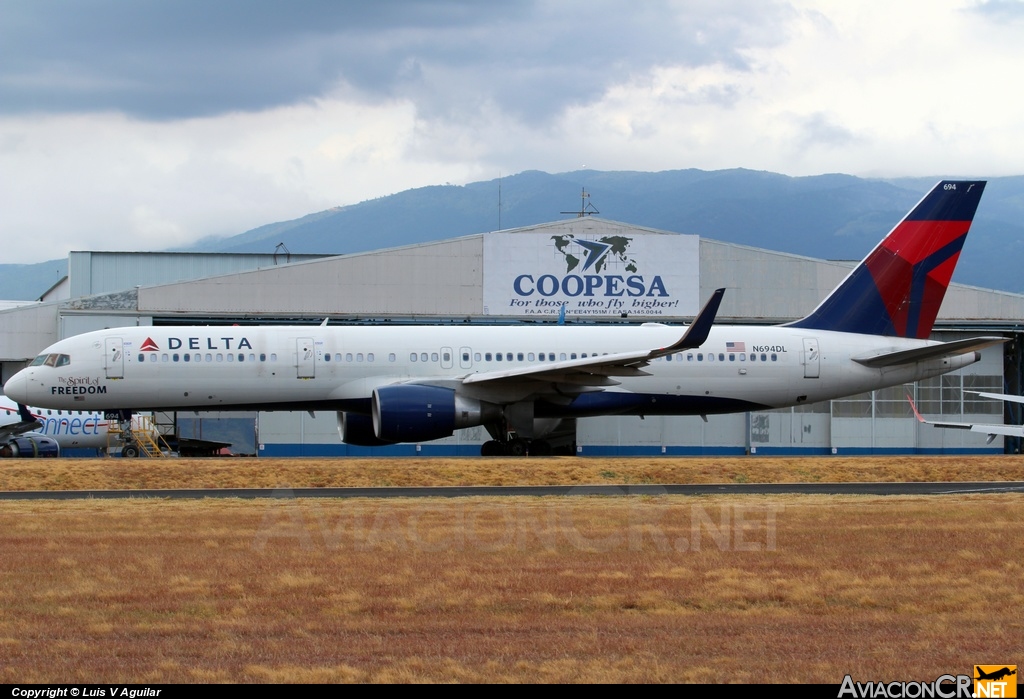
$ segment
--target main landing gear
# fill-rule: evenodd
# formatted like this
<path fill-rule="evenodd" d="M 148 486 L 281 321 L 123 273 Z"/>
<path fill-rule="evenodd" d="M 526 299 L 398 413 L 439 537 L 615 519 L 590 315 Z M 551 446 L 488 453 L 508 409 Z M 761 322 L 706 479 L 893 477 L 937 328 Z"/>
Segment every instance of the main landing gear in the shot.
<path fill-rule="evenodd" d="M 539 439 L 529 440 L 512 436 L 504 441 L 490 440 L 481 445 L 481 456 L 550 456 L 553 452 L 552 446 L 547 440 Z"/>

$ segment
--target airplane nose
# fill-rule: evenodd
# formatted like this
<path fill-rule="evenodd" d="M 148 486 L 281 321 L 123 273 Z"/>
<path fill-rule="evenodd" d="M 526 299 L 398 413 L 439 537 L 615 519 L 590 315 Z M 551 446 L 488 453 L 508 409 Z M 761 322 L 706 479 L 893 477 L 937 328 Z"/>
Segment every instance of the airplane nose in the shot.
<path fill-rule="evenodd" d="M 4 392 L 7 397 L 19 403 L 28 404 L 31 402 L 29 396 L 29 381 L 25 370 L 20 370 L 4 384 Z"/>

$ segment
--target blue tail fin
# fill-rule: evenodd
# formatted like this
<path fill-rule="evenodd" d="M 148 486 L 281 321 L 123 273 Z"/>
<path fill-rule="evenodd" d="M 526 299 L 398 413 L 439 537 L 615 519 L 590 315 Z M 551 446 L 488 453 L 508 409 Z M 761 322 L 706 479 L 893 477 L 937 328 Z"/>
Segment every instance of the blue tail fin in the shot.
<path fill-rule="evenodd" d="M 929 336 L 986 183 L 982 181 L 943 181 L 939 182 L 811 314 L 789 325 L 793 327 L 923 339 Z"/>

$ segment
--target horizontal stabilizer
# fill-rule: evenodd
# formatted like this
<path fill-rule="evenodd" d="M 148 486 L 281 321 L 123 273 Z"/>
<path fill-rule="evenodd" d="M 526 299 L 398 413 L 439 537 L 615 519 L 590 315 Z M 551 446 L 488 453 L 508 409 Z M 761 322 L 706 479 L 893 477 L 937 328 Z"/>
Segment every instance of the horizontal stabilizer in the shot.
<path fill-rule="evenodd" d="M 1008 338 L 990 336 L 965 339 L 903 350 L 899 350 L 852 358 L 858 363 L 870 368 L 881 368 L 905 364 L 975 351 L 994 345 L 1007 342 Z"/>
<path fill-rule="evenodd" d="M 1018 403 L 1024 403 L 1024 396 L 986 392 L 972 391 L 964 391 L 967 393 L 975 394 L 985 398 Z"/>

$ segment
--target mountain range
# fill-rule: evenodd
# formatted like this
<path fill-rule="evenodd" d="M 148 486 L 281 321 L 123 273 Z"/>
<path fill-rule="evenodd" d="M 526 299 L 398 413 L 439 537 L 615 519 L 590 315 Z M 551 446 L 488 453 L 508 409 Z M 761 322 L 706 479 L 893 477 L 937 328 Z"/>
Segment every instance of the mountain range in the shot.
<path fill-rule="evenodd" d="M 711 171 L 690 169 L 659 172 L 598 171 L 586 170 L 556 174 L 528 171 L 499 179 L 462 185 L 428 186 L 262 226 L 232 237 L 205 240 L 189 250 L 208 252 L 273 252 L 280 242 L 292 253 L 346 254 L 545 223 L 576 215 L 581 209 L 605 219 L 816 258 L 860 260 L 941 177 L 872 179 L 839 174 L 799 177 L 742 169 Z M 1024 282 L 1015 263 L 1024 253 L 1024 176 L 990 178 L 953 282 L 1024 294 Z M 0 265 L 0 299 L 35 299 L 59 279 L 60 269 L 67 269 L 66 259 L 30 265 Z"/>

